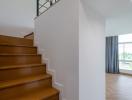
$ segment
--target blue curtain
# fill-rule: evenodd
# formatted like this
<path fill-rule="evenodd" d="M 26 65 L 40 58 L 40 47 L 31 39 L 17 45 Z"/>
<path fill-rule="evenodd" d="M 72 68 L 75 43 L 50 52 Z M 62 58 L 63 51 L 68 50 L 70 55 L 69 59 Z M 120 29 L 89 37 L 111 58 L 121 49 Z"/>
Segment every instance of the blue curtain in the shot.
<path fill-rule="evenodd" d="M 106 37 L 106 72 L 109 73 L 113 73 L 118 74 L 119 72 L 119 67 L 118 52 L 118 36 L 113 36 L 109 37 Z"/>

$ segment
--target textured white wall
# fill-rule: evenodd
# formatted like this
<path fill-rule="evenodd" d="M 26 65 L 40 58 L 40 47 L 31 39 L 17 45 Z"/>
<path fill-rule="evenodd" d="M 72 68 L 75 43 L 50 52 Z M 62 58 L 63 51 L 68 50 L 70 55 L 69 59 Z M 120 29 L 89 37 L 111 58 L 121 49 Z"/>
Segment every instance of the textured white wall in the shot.
<path fill-rule="evenodd" d="M 77 0 L 60 0 L 59 2 L 43 14 L 35 20 L 35 32 L 36 32 L 35 36 L 35 40 L 36 44 L 39 48 L 40 52 L 43 54 L 46 61 L 50 63 L 49 64 L 48 70 L 52 72 L 50 73 L 54 73 L 55 81 L 55 85 L 63 90 L 62 97 L 63 95 L 63 100 L 78 100 L 78 87 L 79 89 L 78 82 L 79 75 L 78 77 L 78 65 L 79 67 L 78 57 L 79 53 L 78 52 L 78 29 L 79 20 L 78 17 L 78 4 Z"/>
<path fill-rule="evenodd" d="M 79 100 L 105 100 L 105 22 L 103 18 L 98 14 L 88 7 L 87 4 L 80 1 L 80 7 L 79 12 L 80 10 L 79 16 L 80 14 L 79 21 Z"/>
<path fill-rule="evenodd" d="M 36 8 L 36 0 L 0 0 L 0 13 L 1 11 L 0 18 L 0 34 L 4 35 L 19 36 L 24 35 L 22 34 L 27 34 L 33 31 L 34 27 L 34 21 L 33 19 L 35 18 Z"/>

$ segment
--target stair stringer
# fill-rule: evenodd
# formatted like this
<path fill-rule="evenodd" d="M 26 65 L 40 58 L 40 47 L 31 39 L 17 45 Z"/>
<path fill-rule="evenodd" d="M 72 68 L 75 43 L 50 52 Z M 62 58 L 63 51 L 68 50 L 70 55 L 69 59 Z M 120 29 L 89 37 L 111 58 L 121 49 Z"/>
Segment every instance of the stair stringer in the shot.
<path fill-rule="evenodd" d="M 47 73 L 48 73 L 52 75 L 53 83 L 52 82 L 53 86 L 54 87 L 60 91 L 60 100 L 69 100 L 65 98 L 64 89 L 64 85 L 61 83 L 57 81 L 56 72 L 56 70 L 50 67 L 50 61 L 47 57 L 46 59 L 45 52 L 45 50 L 39 47 L 38 48 L 38 53 L 42 54 L 42 63 L 46 63 L 47 69 Z M 37 44 L 38 44 L 38 43 L 37 42 Z"/>

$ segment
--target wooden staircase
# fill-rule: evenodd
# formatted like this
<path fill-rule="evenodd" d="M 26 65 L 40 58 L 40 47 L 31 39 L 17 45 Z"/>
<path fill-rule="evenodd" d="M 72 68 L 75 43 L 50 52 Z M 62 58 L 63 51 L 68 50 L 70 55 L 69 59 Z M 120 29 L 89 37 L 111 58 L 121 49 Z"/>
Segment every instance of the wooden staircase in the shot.
<path fill-rule="evenodd" d="M 59 91 L 52 87 L 52 76 L 46 73 L 46 64 L 43 64 L 41 61 L 41 55 L 37 54 L 37 47 L 34 47 L 33 45 L 33 41 L 32 39 L 20 38 L 15 37 L 3 36 L 0 35 L 0 100 L 59 100 Z"/>

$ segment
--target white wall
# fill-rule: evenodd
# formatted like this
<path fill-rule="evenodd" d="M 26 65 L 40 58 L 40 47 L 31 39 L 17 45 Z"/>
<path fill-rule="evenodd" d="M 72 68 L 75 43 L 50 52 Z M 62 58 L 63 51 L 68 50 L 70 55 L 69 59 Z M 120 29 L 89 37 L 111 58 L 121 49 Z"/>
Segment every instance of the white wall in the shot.
<path fill-rule="evenodd" d="M 55 78 L 54 82 L 55 86 L 61 89 L 62 91 L 63 100 L 78 100 L 78 87 L 79 89 L 78 82 L 79 75 L 78 77 L 78 54 L 79 56 L 78 49 L 78 35 L 79 31 L 78 26 L 79 22 L 78 15 L 78 4 L 77 0 L 60 0 L 59 2 L 43 14 L 35 20 L 35 30 L 36 34 L 35 35 L 35 40 L 36 44 L 39 48 L 40 54 L 41 52 L 44 56 L 44 60 L 49 63 L 48 69 L 50 73 L 52 73 Z"/>
<path fill-rule="evenodd" d="M 132 25 L 132 15 L 125 15 L 125 14 L 122 16 L 120 16 L 112 18 L 108 18 L 106 21 L 106 36 L 112 36 L 116 35 L 125 34 L 132 33 L 132 27 L 131 29 Z"/>
<path fill-rule="evenodd" d="M 19 36 L 27 34 L 33 31 L 34 25 L 34 21 L 33 19 L 35 18 L 36 8 L 36 0 L 0 0 L 0 13 L 1 11 L 0 18 L 0 34 L 4 35 Z"/>
<path fill-rule="evenodd" d="M 105 22 L 103 18 L 97 13 L 90 8 L 89 7 L 88 5 L 81 0 L 80 3 L 79 12 L 80 10 L 79 25 L 79 64 L 79 100 L 105 100 Z"/>
<path fill-rule="evenodd" d="M 63 100 L 105 100 L 105 22 L 103 18 L 97 13 L 91 9 L 81 1 L 80 3 L 75 0 L 62 0 L 54 6 L 35 20 L 35 33 L 36 31 L 35 38 L 36 44 L 39 48 L 39 52 L 43 54 L 43 59 L 47 64 L 48 62 L 48 71 L 53 74 L 55 78 L 54 83 L 54 85 L 62 90 L 62 94 Z"/>

